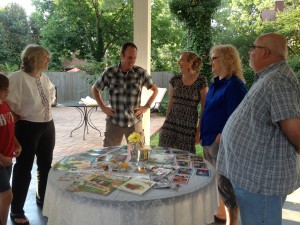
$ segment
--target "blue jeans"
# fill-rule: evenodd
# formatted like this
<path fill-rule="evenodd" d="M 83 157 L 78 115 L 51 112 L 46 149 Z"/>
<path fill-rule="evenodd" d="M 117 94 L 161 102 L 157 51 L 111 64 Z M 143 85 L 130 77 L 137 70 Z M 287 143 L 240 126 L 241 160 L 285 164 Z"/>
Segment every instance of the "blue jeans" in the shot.
<path fill-rule="evenodd" d="M 282 225 L 282 207 L 287 196 L 282 196 L 264 195 L 257 193 L 253 193 L 242 189 L 234 184 L 232 184 L 235 192 L 239 208 L 240 208 L 240 214 L 243 225 Z"/>

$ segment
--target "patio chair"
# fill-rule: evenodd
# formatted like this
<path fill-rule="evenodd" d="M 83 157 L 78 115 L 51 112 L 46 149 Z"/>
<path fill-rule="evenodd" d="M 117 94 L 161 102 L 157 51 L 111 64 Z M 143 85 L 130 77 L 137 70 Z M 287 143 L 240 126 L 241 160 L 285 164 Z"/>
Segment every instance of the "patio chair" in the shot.
<path fill-rule="evenodd" d="M 150 107 L 151 112 L 153 112 L 158 111 L 161 105 L 161 103 L 167 91 L 167 88 L 158 88 L 158 93 L 156 97 Z"/>

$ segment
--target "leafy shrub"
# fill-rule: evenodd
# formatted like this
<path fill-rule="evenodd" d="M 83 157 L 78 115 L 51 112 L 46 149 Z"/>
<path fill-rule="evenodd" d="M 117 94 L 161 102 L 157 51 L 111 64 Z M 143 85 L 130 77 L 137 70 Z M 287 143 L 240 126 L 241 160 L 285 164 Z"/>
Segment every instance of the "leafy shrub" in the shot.
<path fill-rule="evenodd" d="M 0 64 L 0 71 L 7 75 L 7 74 L 18 70 L 19 69 L 18 65 L 6 63 L 4 64 Z"/>
<path fill-rule="evenodd" d="M 295 55 L 291 57 L 288 61 L 289 65 L 291 66 L 294 71 L 296 76 L 297 76 L 297 77 L 300 82 L 300 57 L 299 55 Z"/>

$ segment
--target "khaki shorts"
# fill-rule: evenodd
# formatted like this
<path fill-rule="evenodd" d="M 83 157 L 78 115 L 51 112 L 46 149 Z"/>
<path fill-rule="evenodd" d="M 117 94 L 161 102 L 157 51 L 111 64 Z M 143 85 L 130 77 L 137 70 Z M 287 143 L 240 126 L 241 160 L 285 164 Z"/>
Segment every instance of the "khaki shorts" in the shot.
<path fill-rule="evenodd" d="M 130 134 L 134 133 L 132 132 L 137 132 L 141 134 L 142 136 L 142 145 L 144 145 L 145 140 L 144 136 L 144 132 L 142 124 L 142 121 L 140 121 L 131 127 L 121 127 L 112 123 L 108 118 L 106 121 L 106 128 L 103 146 L 105 147 L 112 146 L 117 146 L 121 145 L 123 137 L 125 136 L 127 141 Z"/>
<path fill-rule="evenodd" d="M 204 158 L 211 163 L 214 167 L 215 169 L 216 167 L 217 156 L 219 148 L 219 143 L 215 141 L 210 145 L 208 146 L 203 146 L 204 152 Z"/>

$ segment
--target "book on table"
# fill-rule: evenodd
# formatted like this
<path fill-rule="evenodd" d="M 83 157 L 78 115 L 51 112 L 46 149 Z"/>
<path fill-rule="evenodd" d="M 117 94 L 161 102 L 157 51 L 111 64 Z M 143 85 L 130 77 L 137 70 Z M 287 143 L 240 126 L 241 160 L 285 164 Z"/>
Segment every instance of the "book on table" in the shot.
<path fill-rule="evenodd" d="M 80 169 L 88 169 L 91 167 L 91 163 L 97 159 L 95 158 L 88 158 L 80 156 L 67 156 L 62 159 L 54 164 L 53 169 L 56 170 L 61 170 Z"/>
<path fill-rule="evenodd" d="M 157 183 L 146 178 L 139 178 L 135 177 L 137 178 L 132 178 L 124 183 L 118 187 L 118 189 L 135 194 L 140 195 L 142 195 L 147 191 L 153 186 Z"/>
<path fill-rule="evenodd" d="M 101 174 L 93 174 L 85 180 L 83 184 L 78 186 L 79 189 L 84 191 L 105 195 L 107 195 L 129 179 L 131 177 L 130 176 L 114 174 L 110 173 L 105 173 Z"/>
<path fill-rule="evenodd" d="M 107 195 L 113 191 L 119 186 L 125 182 L 130 178 L 130 177 L 131 176 L 108 173 L 92 173 L 87 178 L 86 176 L 84 180 L 74 180 L 73 184 L 69 185 L 66 189 L 70 191 L 82 191 L 94 193 L 103 195 Z"/>

